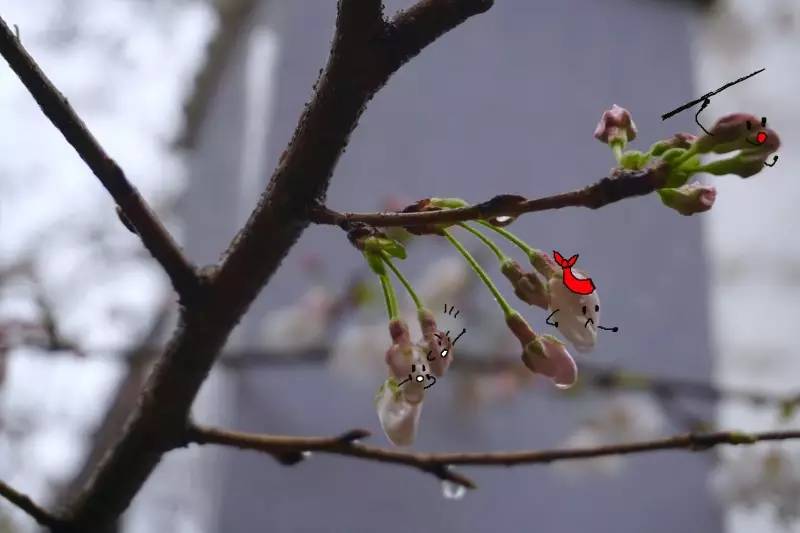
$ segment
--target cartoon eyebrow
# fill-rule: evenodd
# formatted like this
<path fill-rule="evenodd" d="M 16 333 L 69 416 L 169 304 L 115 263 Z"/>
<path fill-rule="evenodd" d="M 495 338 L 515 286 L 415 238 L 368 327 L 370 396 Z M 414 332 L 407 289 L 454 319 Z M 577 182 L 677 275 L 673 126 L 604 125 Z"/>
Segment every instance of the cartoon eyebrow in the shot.
<path fill-rule="evenodd" d="M 557 309 L 551 313 L 546 319 L 546 324 L 553 326 L 558 327 L 558 322 L 556 321 L 552 323 L 550 322 L 550 318 L 551 318 L 560 310 L 558 309 Z"/>

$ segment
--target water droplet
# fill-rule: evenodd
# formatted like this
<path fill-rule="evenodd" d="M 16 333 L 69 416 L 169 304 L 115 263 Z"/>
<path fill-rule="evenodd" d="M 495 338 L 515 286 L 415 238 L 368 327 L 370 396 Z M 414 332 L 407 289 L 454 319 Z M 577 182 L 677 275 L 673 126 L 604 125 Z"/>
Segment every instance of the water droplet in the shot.
<path fill-rule="evenodd" d="M 307 451 L 302 451 L 301 454 L 304 459 L 307 459 L 311 457 L 313 452 L 305 450 Z"/>
<path fill-rule="evenodd" d="M 512 217 L 508 216 L 497 216 L 499 217 L 495 217 L 495 219 L 497 223 L 502 224 L 508 222 L 512 220 Z"/>
<path fill-rule="evenodd" d="M 466 493 L 466 487 L 458 483 L 453 482 L 448 480 L 442 480 L 442 493 L 445 499 L 454 500 L 459 500 L 463 499 Z"/>

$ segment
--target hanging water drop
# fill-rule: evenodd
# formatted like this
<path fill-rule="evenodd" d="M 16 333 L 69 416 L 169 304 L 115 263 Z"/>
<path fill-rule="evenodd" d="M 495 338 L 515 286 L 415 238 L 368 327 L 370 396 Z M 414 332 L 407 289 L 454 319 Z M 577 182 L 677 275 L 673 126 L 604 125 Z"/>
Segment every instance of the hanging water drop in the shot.
<path fill-rule="evenodd" d="M 495 221 L 499 224 L 503 224 L 512 220 L 512 217 L 508 216 L 497 216 L 499 217 L 495 217 Z"/>
<path fill-rule="evenodd" d="M 307 459 L 311 457 L 312 456 L 312 452 L 310 451 L 304 450 L 306 451 L 302 451 L 301 454 L 304 459 Z"/>
<path fill-rule="evenodd" d="M 442 480 L 442 493 L 445 499 L 454 500 L 462 500 L 466 493 L 466 488 L 464 485 L 447 480 Z"/>

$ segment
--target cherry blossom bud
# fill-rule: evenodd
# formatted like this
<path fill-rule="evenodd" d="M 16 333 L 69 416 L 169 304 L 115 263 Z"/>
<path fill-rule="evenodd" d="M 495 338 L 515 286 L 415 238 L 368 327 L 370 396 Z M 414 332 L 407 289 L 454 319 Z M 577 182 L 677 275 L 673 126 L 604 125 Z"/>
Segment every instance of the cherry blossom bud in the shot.
<path fill-rule="evenodd" d="M 687 216 L 710 210 L 714 203 L 716 195 L 716 191 L 715 187 L 694 183 L 689 185 L 685 185 L 679 188 L 666 188 L 658 190 L 658 192 L 664 205 L 673 208 L 681 214 Z"/>
<path fill-rule="evenodd" d="M 558 324 L 557 328 L 579 352 L 588 352 L 592 350 L 596 342 L 597 328 L 600 318 L 600 312 L 599 297 L 596 290 L 587 295 L 576 294 L 564 285 L 562 273 L 558 273 L 549 279 L 548 285 L 550 298 L 548 308 L 550 312 L 554 312 L 550 320 Z M 585 274 L 573 268 L 572 272 L 577 278 L 588 279 Z"/>
<path fill-rule="evenodd" d="M 423 336 L 422 345 L 425 355 L 425 359 L 434 376 L 439 377 L 443 376 L 452 362 L 453 358 L 453 346 L 448 336 L 437 328 L 434 316 L 432 312 L 426 309 L 421 309 L 418 313 L 422 335 Z"/>
<path fill-rule="evenodd" d="M 407 446 L 414 443 L 422 408 L 422 403 L 413 404 L 406 401 L 399 387 L 393 379 L 389 377 L 376 394 L 376 404 L 377 412 L 381 426 L 388 439 L 396 446 Z"/>
<path fill-rule="evenodd" d="M 543 282 L 535 272 L 525 273 L 520 265 L 515 260 L 507 259 L 501 265 L 501 270 L 505 277 L 511 282 L 516 296 L 530 305 L 535 305 L 543 308 L 547 308 L 547 290 Z"/>
<path fill-rule="evenodd" d="M 560 267 L 556 264 L 550 255 L 538 249 L 533 249 L 529 256 L 529 260 L 534 269 L 542 275 L 545 279 L 549 279 L 560 271 Z"/>
<path fill-rule="evenodd" d="M 522 357 L 523 362 L 532 372 L 544 375 L 554 381 L 557 387 L 563 389 L 570 388 L 577 380 L 578 371 L 576 363 L 562 342 L 548 334 L 537 338 L 525 346 Z"/>
<path fill-rule="evenodd" d="M 694 146 L 699 153 L 715 152 L 719 154 L 726 153 L 736 150 L 763 152 L 765 159 L 767 154 L 776 151 L 780 145 L 779 137 L 772 129 L 760 126 L 760 120 L 753 115 L 744 113 L 734 113 L 721 118 L 715 123 L 710 132 L 713 135 L 703 135 L 696 142 Z M 759 139 L 758 132 L 764 132 L 763 140 Z M 750 129 L 746 126 L 750 123 Z"/>
<path fill-rule="evenodd" d="M 387 351 L 385 356 L 391 375 L 399 380 L 406 378 L 411 372 L 411 366 L 414 358 L 413 349 L 407 324 L 401 319 L 394 319 L 389 322 L 389 330 L 393 343 Z"/>
<path fill-rule="evenodd" d="M 636 138 L 637 131 L 636 127 L 629 112 L 623 108 L 614 104 L 610 110 L 604 111 L 594 133 L 594 137 L 604 143 L 609 144 L 620 141 L 623 146 Z"/>

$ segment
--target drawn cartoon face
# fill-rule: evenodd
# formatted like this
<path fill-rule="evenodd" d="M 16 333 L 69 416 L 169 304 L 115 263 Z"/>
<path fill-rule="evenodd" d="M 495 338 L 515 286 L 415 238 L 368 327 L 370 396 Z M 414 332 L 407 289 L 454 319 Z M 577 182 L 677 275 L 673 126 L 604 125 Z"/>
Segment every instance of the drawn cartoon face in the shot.
<path fill-rule="evenodd" d="M 411 372 L 408 379 L 414 383 L 420 385 L 422 385 L 424 389 L 431 387 L 436 383 L 436 379 L 431 373 L 426 373 L 427 371 L 426 365 L 424 364 L 419 365 L 419 367 L 415 364 L 411 364 Z M 428 385 L 423 384 L 427 381 L 434 381 Z"/>
<path fill-rule="evenodd" d="M 745 141 L 752 145 L 757 146 L 761 145 L 765 143 L 767 139 L 767 133 L 762 130 L 757 132 L 755 138 L 755 143 L 746 137 Z M 749 119 L 746 123 L 746 127 L 749 133 L 752 129 L 752 125 Z M 761 123 L 762 128 L 766 127 L 767 118 L 762 116 Z"/>
<path fill-rule="evenodd" d="M 552 279 L 549 284 L 550 296 L 550 304 L 549 309 L 551 313 L 546 320 L 547 324 L 557 327 L 560 331 L 579 352 L 590 352 L 594 347 L 596 340 L 598 329 L 618 331 L 618 327 L 608 328 L 599 325 L 600 319 L 600 301 L 596 290 L 587 295 L 576 294 L 570 290 L 557 277 Z M 581 275 L 578 271 L 574 271 L 576 275 Z"/>

